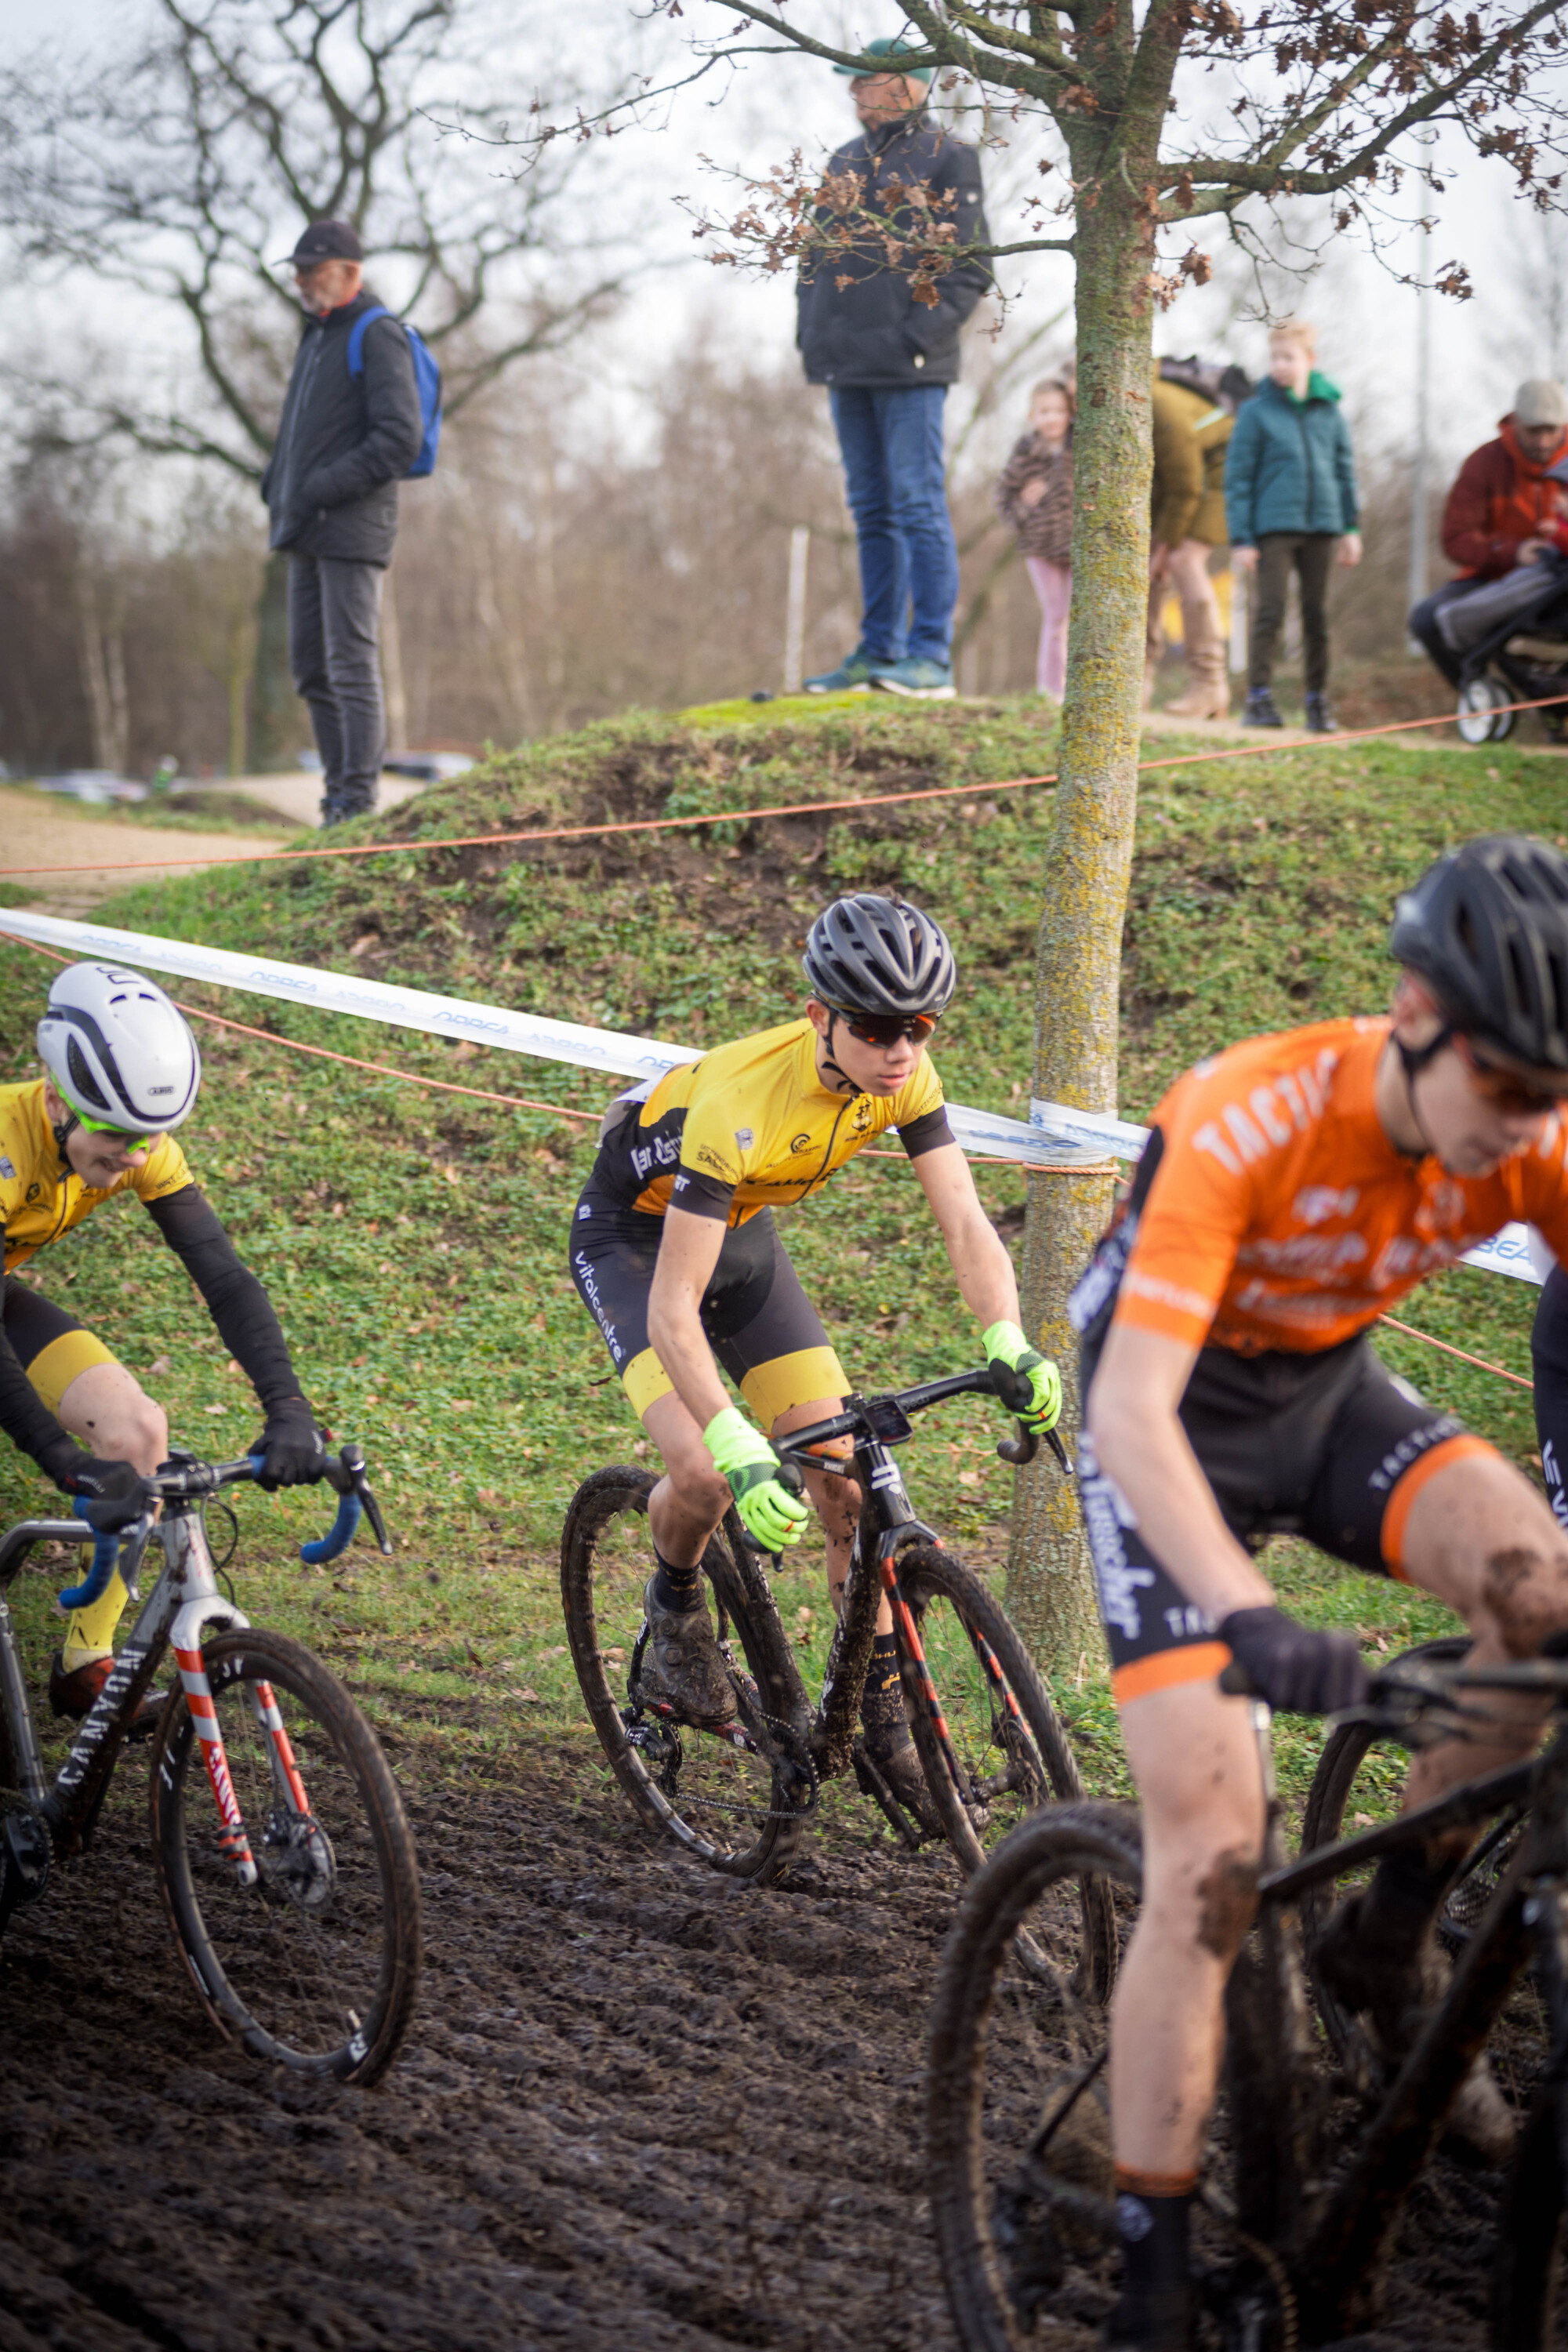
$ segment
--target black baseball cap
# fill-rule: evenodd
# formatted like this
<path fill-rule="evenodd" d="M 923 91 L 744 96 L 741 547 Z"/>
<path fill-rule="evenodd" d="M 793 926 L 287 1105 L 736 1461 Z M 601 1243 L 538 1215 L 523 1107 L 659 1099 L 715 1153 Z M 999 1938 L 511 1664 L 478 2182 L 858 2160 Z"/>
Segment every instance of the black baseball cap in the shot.
<path fill-rule="evenodd" d="M 350 224 L 337 220 L 326 220 L 310 224 L 302 234 L 288 261 L 297 268 L 332 258 L 359 261 L 364 258 L 364 249 L 357 233 Z"/>

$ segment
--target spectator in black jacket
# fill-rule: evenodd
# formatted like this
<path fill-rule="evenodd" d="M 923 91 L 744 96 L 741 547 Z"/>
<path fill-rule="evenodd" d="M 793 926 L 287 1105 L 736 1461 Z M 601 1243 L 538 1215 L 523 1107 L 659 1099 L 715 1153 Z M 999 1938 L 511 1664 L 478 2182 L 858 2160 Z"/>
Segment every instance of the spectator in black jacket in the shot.
<path fill-rule="evenodd" d="M 960 329 L 991 283 L 986 264 L 964 260 L 935 280 L 935 304 L 916 301 L 910 274 L 889 262 L 883 239 L 868 227 L 864 240 L 804 271 L 798 288 L 797 341 L 808 382 L 827 386 L 858 543 L 863 613 L 859 645 L 835 670 L 805 680 L 808 692 L 878 689 L 932 698 L 952 698 L 951 636 L 960 572 L 943 480 L 942 426 L 946 389 L 958 379 Z M 923 187 L 934 219 L 965 246 L 987 241 L 978 153 L 948 135 L 927 118 L 930 68 L 862 75 L 844 67 L 862 134 L 837 152 L 828 170 L 841 183 L 851 173 L 861 186 L 857 210 L 906 232 L 916 219 L 905 192 Z M 870 41 L 865 54 L 893 60 L 910 45 L 897 37 Z"/>
<path fill-rule="evenodd" d="M 397 521 L 397 482 L 422 446 L 423 420 L 408 340 L 396 318 L 383 315 L 363 331 L 361 372 L 350 374 L 349 341 L 356 320 L 378 302 L 363 280 L 363 246 L 352 226 L 329 220 L 308 226 L 290 258 L 306 318 L 274 448 L 259 488 L 271 517 L 270 547 L 289 551 L 289 656 L 294 685 L 308 705 L 323 769 L 322 824 L 330 825 L 374 808 L 385 747 L 385 724 L 378 652 L 379 607 L 384 573 L 392 558 Z"/>

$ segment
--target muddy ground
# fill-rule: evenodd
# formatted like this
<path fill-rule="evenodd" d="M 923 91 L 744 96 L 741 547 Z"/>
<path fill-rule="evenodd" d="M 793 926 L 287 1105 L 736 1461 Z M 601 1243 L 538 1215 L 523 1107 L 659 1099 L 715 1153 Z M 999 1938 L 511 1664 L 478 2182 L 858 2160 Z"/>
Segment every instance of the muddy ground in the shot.
<path fill-rule="evenodd" d="M 409 2048 L 384 2086 L 367 2094 L 302 2085 L 263 2072 L 215 2040 L 184 1985 L 155 1895 L 143 1822 L 144 1764 L 122 1764 L 94 1853 L 58 1878 L 49 1902 L 13 1921 L 0 1961 L 0 2345 L 86 2352 L 489 2351 L 489 2347 L 778 2347 L 778 2352 L 944 2352 L 954 2344 L 931 2244 L 921 2165 L 921 2043 L 927 2000 L 956 1884 L 944 1859 L 902 1859 L 871 1840 L 872 1816 L 849 1802 L 807 1848 L 785 1888 L 758 1892 L 724 1881 L 642 1832 L 575 1752 L 538 1757 L 514 1792 L 428 1784 L 409 1793 L 424 1869 L 428 1947 L 424 1997 Z M 1393 2292 L 1399 2326 L 1354 2340 L 1359 2352 L 1469 2352 L 1482 2344 L 1492 2187 L 1439 2166 L 1409 2221 Z M 1041 2324 L 1041 2345 L 1089 2352 L 1095 2314 L 1081 2308 Z"/>

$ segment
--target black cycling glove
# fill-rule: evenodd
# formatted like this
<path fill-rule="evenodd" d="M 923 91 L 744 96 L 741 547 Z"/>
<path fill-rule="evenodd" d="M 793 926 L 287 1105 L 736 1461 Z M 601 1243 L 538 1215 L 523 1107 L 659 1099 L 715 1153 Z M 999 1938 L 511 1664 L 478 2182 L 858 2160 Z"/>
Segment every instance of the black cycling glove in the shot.
<path fill-rule="evenodd" d="M 1260 1696 L 1278 1712 L 1325 1716 L 1357 1704 L 1366 1696 L 1370 1677 L 1353 1638 L 1346 1634 L 1310 1631 L 1274 1606 L 1261 1606 L 1233 1612 L 1216 1629 Z"/>
<path fill-rule="evenodd" d="M 57 1482 L 65 1492 L 87 1498 L 87 1507 L 80 1515 L 96 1532 L 119 1532 L 130 1527 L 150 1507 L 153 1498 L 145 1479 L 128 1462 L 100 1458 L 79 1453 L 74 1462 L 57 1472 Z"/>
<path fill-rule="evenodd" d="M 305 1400 L 295 1396 L 269 1408 L 265 1429 L 249 1450 L 263 1456 L 264 1465 L 256 1481 L 265 1490 L 319 1481 L 323 1474 L 326 1455 L 324 1443 Z"/>

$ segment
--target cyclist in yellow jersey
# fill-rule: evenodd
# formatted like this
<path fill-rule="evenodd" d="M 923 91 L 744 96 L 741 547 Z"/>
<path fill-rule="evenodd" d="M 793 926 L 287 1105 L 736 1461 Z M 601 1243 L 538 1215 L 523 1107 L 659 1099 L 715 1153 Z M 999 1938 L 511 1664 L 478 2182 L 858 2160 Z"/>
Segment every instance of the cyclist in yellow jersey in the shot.
<path fill-rule="evenodd" d="M 1011 1259 L 980 1204 L 967 1163 L 952 1137 L 927 1045 L 956 984 L 952 950 L 942 929 L 919 909 L 870 893 L 839 898 L 813 923 L 803 964 L 811 992 L 802 1018 L 720 1048 L 614 1107 L 574 1220 L 570 1261 L 578 1293 L 599 1324 L 627 1394 L 666 1466 L 648 1505 L 656 1568 L 645 1598 L 655 1672 L 672 1701 L 699 1724 L 727 1721 L 735 1701 L 700 1592 L 699 1562 L 731 1499 L 750 1533 L 772 1552 L 800 1539 L 810 1513 L 777 1479 L 778 1460 L 763 1431 L 779 1436 L 837 1412 L 850 1385 L 775 1232 L 771 1210 L 805 1200 L 861 1148 L 895 1129 L 937 1220 L 963 1298 L 984 1328 L 986 1356 L 1026 1372 L 1033 1383 L 1032 1425 L 1049 1430 L 1061 1410 L 1058 1374 L 1024 1337 Z M 863 1717 L 871 1758 L 900 1796 L 919 1808 L 922 1785 L 902 1707 L 890 1612 L 883 1601 Z M 852 1482 L 808 1474 L 807 1490 L 826 1531 L 829 1592 L 839 1606 L 860 1499 Z M 756 1422 L 731 1402 L 721 1374 L 738 1386 Z"/>
<path fill-rule="evenodd" d="M 318 1476 L 324 1449 L 275 1313 L 258 1279 L 241 1263 L 173 1136 L 194 1107 L 202 1072 L 189 1025 L 162 990 L 141 974 L 114 966 L 79 962 L 57 974 L 37 1037 L 46 1076 L 0 1088 L 0 1212 L 5 1226 L 5 1273 L 0 1332 L 0 1427 L 68 1494 L 85 1498 L 89 1523 L 107 1531 L 129 1526 L 145 1507 L 144 1478 L 165 1460 L 168 1440 L 165 1414 L 97 1336 L 19 1275 L 22 1266 L 107 1202 L 124 1192 L 139 1197 L 204 1297 L 223 1342 L 252 1381 L 267 1418 L 254 1449 L 265 1456 L 264 1486 L 288 1486 Z M 71 1616 L 48 1685 L 56 1714 L 85 1717 L 112 1666 L 112 1635 L 128 1594 L 118 1574 L 101 1601 Z M 160 1700 L 150 1693 L 138 1721 L 149 1727 Z"/>

